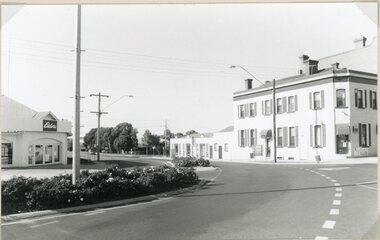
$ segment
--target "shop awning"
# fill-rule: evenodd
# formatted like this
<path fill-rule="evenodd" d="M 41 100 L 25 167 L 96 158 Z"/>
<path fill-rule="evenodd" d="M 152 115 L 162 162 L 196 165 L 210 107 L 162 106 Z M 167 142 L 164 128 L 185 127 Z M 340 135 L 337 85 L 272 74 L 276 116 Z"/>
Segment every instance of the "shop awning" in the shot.
<path fill-rule="evenodd" d="M 336 124 L 336 135 L 349 135 L 350 133 L 350 126 L 347 124 Z"/>
<path fill-rule="evenodd" d="M 268 138 L 268 139 L 272 138 L 272 130 L 270 129 L 266 129 L 268 130 L 262 130 L 260 133 L 261 138 Z"/>

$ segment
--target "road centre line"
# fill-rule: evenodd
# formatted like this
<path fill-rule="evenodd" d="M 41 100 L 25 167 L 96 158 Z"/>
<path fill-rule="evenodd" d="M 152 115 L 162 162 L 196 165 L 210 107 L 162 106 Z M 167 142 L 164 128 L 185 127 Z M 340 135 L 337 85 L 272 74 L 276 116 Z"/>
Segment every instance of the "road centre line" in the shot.
<path fill-rule="evenodd" d="M 328 237 L 320 236 L 318 236 L 314 239 L 317 240 L 328 240 Z"/>
<path fill-rule="evenodd" d="M 335 197 L 342 197 L 342 193 L 335 193 Z"/>
<path fill-rule="evenodd" d="M 331 179 L 331 182 L 336 182 L 336 180 L 335 179 Z"/>
<path fill-rule="evenodd" d="M 336 223 L 336 221 L 326 220 L 323 225 L 322 228 L 327 229 L 333 229 Z"/>
<path fill-rule="evenodd" d="M 338 183 L 333 184 L 336 186 L 340 186 L 340 184 Z"/>
<path fill-rule="evenodd" d="M 337 191 L 341 192 L 342 190 L 342 188 L 338 187 L 340 188 L 336 188 L 336 192 Z"/>
<path fill-rule="evenodd" d="M 36 225 L 30 226 L 30 228 L 35 228 L 43 226 L 52 224 L 60 222 L 56 220 L 54 221 L 48 222 Z"/>
<path fill-rule="evenodd" d="M 330 213 L 328 214 L 333 215 L 339 215 L 339 209 L 330 209 Z"/>

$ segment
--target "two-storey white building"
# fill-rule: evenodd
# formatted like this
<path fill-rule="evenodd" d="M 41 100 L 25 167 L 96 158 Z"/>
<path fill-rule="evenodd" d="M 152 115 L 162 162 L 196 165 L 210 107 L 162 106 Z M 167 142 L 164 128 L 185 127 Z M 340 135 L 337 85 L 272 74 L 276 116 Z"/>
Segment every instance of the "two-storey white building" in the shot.
<path fill-rule="evenodd" d="M 67 164 L 67 138 L 71 133 L 72 124 L 66 120 L 59 120 L 51 111 L 43 112 L 38 112 L 10 98 L 3 95 L 1 99 L 1 151 L 2 167 L 17 167 L 48 164 Z"/>
<path fill-rule="evenodd" d="M 300 58 L 301 65 L 300 74 L 284 79 L 276 80 L 275 100 L 273 100 L 272 82 L 256 88 L 251 88 L 251 79 L 246 80 L 246 90 L 234 93 L 234 118 L 235 134 L 238 138 L 234 153 L 234 159 L 273 159 L 274 150 L 273 129 L 273 111 L 276 111 L 276 138 L 277 160 L 310 160 L 320 155 L 322 160 L 327 160 L 359 156 L 375 156 L 377 152 L 377 120 L 376 116 L 377 108 L 377 75 L 343 68 L 339 68 L 339 63 L 335 63 L 325 69 L 318 69 L 318 61 L 312 60 L 304 54 Z"/>
<path fill-rule="evenodd" d="M 275 81 L 275 98 L 273 98 L 273 82 L 267 82 L 261 86 L 253 88 L 253 79 L 245 79 L 245 90 L 233 93 L 233 116 L 234 120 L 233 131 L 228 135 L 231 139 L 227 140 L 230 152 L 227 159 L 238 160 L 274 160 L 274 121 L 276 125 L 276 160 L 295 160 L 299 161 L 310 160 L 319 160 L 323 161 L 350 157 L 371 156 L 377 156 L 377 87 L 376 40 L 367 46 L 365 36 L 354 40 L 355 49 L 316 60 L 311 59 L 305 55 L 300 56 L 299 74 Z M 218 142 L 215 133 L 206 135 L 199 134 L 185 138 L 171 140 L 172 153 L 176 155 L 184 156 L 188 153 L 193 156 L 199 156 L 196 151 L 187 151 L 177 154 L 176 146 L 180 147 L 181 141 L 188 141 L 191 150 L 198 142 L 204 142 L 209 150 L 210 144 Z M 210 159 L 206 152 L 203 156 Z M 277 119 L 273 120 L 274 111 Z M 211 159 L 216 158 L 213 154 Z"/>

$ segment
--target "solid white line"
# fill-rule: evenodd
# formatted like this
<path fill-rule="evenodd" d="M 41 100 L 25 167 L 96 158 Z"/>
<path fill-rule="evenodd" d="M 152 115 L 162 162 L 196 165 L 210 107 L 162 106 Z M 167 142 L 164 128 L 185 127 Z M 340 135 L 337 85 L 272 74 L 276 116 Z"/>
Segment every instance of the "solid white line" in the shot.
<path fill-rule="evenodd" d="M 315 240 L 328 240 L 328 237 L 320 236 L 316 236 Z"/>
<path fill-rule="evenodd" d="M 102 211 L 98 211 L 90 212 L 86 214 L 83 215 L 85 216 L 89 216 L 98 214 L 105 213 L 105 211 L 101 210 Z"/>
<path fill-rule="evenodd" d="M 30 226 L 30 228 L 35 228 L 47 225 L 52 224 L 60 222 L 56 220 L 56 221 L 47 222 L 42 224 Z"/>
<path fill-rule="evenodd" d="M 333 203 L 331 204 L 336 205 L 341 205 L 341 200 L 333 200 Z"/>
<path fill-rule="evenodd" d="M 370 187 L 365 185 L 356 185 L 358 186 L 366 188 L 373 190 L 377 190 L 377 188 Z"/>
<path fill-rule="evenodd" d="M 333 229 L 335 225 L 336 221 L 332 221 L 328 220 L 326 221 L 325 221 L 322 227 L 322 228 L 327 229 Z"/>
<path fill-rule="evenodd" d="M 330 209 L 330 213 L 328 214 L 333 215 L 339 215 L 339 209 Z"/>
<path fill-rule="evenodd" d="M 341 193 L 342 189 L 343 188 L 336 188 L 336 191 L 340 191 Z"/>
<path fill-rule="evenodd" d="M 335 193 L 335 197 L 342 197 L 342 193 Z"/>
<path fill-rule="evenodd" d="M 22 223 L 29 224 L 35 223 L 35 221 L 27 219 L 22 220 L 13 222 L 5 223 L 1 224 L 1 226 L 5 226 L 9 225 L 20 224 Z"/>

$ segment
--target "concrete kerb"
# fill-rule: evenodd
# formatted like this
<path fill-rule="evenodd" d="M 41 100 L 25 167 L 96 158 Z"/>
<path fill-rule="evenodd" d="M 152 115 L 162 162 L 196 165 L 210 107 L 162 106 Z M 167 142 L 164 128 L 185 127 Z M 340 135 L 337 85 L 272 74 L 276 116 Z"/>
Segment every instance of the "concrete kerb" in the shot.
<path fill-rule="evenodd" d="M 201 179 L 199 183 L 193 186 L 163 193 L 153 195 L 143 196 L 140 197 L 121 200 L 106 202 L 87 205 L 78 206 L 58 209 L 52 210 L 47 210 L 32 212 L 14 214 L 6 215 L 1 217 L 2 222 L 8 222 L 38 217 L 65 213 L 86 211 L 87 210 L 94 209 L 111 207 L 124 205 L 138 203 L 143 202 L 147 202 L 159 199 L 161 198 L 173 196 L 189 192 L 199 189 L 208 183 L 209 181 Z"/>

